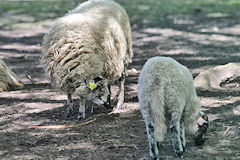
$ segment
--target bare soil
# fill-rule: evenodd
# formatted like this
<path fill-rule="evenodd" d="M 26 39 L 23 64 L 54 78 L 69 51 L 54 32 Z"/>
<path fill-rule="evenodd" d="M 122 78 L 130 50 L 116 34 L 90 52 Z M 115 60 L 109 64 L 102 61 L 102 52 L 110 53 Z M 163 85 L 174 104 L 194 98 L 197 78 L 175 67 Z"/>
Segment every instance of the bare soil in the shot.
<path fill-rule="evenodd" d="M 74 99 L 75 111 L 67 120 L 63 117 L 66 109 L 66 94 L 52 88 L 46 76 L 40 63 L 42 38 L 47 31 L 51 22 L 38 23 L 32 26 L 24 26 L 22 21 L 17 22 L 22 25 L 16 28 L 6 27 L 2 23 L 0 35 L 0 56 L 26 86 L 21 90 L 0 93 L 0 159 L 70 159 L 95 160 L 104 159 L 118 160 L 123 159 L 130 160 L 149 159 L 148 152 L 148 144 L 144 121 L 141 116 L 137 96 L 137 80 L 142 67 L 147 59 L 154 56 L 167 56 L 172 57 L 190 69 L 194 77 L 204 70 L 217 65 L 240 61 L 240 24 L 234 19 L 225 19 L 224 23 L 220 21 L 205 20 L 198 23 L 179 18 L 175 23 L 169 26 L 158 24 L 153 25 L 147 24 L 140 26 L 132 23 L 132 30 L 134 55 L 133 62 L 129 67 L 129 75 L 126 80 L 125 103 L 123 109 L 114 113 L 103 107 L 95 108 L 93 115 L 88 107 L 86 114 L 87 118 L 81 121 L 77 120 L 78 98 Z M 209 115 L 210 125 L 205 145 L 197 147 L 193 144 L 192 137 L 188 136 L 187 149 L 183 159 L 211 160 L 218 159 L 240 159 L 240 90 L 237 85 L 226 86 L 227 90 L 207 91 L 198 91 L 204 111 Z M 161 153 L 163 159 L 175 159 L 172 146 L 168 134 Z M 112 100 L 116 105 L 117 84 L 112 87 Z M 17 19 L 15 15 L 8 15 L 7 18 Z M 1 19 L 7 16 L 1 14 Z M 39 128 L 34 126 L 44 126 Z"/>

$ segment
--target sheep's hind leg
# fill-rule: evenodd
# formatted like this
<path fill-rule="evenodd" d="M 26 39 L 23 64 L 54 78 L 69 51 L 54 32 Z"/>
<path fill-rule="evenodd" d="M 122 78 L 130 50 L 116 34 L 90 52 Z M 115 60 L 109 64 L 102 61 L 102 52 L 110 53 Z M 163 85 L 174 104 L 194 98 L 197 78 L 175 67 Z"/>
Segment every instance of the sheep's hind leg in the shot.
<path fill-rule="evenodd" d="M 148 137 L 149 145 L 150 156 L 152 160 L 158 160 L 159 158 L 159 149 L 158 147 L 160 146 L 156 140 L 155 141 L 154 132 L 154 127 L 152 123 L 150 122 L 151 123 L 146 123 L 147 133 Z"/>
<path fill-rule="evenodd" d="M 183 148 L 183 152 L 187 151 L 186 150 L 186 145 L 185 132 L 184 122 L 182 118 L 181 123 L 180 129 L 181 131 L 180 135 L 181 141 L 181 143 Z"/>
<path fill-rule="evenodd" d="M 121 109 L 124 102 L 124 88 L 125 78 L 126 76 L 124 72 L 122 75 L 122 77 L 120 77 L 119 82 L 119 91 L 118 98 L 117 109 Z"/>
<path fill-rule="evenodd" d="M 80 104 L 79 108 L 78 119 L 84 119 L 85 117 L 85 99 L 84 98 L 80 98 Z"/>
<path fill-rule="evenodd" d="M 171 134 L 171 138 L 174 149 L 174 151 L 177 156 L 177 157 L 181 157 L 182 159 L 183 155 L 183 148 L 180 137 L 180 118 L 178 117 L 178 113 L 172 113 L 171 117 L 170 128 Z"/>
<path fill-rule="evenodd" d="M 67 96 L 67 103 L 68 107 L 67 105 L 67 110 L 65 114 L 65 118 L 67 119 L 72 111 L 73 111 L 73 102 L 72 97 L 70 93 L 68 93 Z"/>

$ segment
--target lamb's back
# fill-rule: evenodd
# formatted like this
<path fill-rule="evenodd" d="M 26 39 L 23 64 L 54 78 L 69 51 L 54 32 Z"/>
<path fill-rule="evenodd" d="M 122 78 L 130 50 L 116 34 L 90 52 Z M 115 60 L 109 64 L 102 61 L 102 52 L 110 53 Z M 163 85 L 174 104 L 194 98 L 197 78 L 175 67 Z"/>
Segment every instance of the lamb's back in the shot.
<path fill-rule="evenodd" d="M 149 93 L 158 94 L 160 90 L 162 94 L 163 90 L 165 95 L 173 95 L 171 96 L 167 96 L 164 98 L 175 98 L 187 100 L 191 95 L 192 93 L 194 96 L 195 88 L 194 90 L 193 80 L 192 76 L 190 72 L 187 68 L 171 58 L 165 57 L 153 57 L 148 60 L 145 64 L 142 70 L 142 72 L 139 79 L 139 88 L 140 92 L 145 92 Z M 168 100 L 166 101 L 170 101 L 172 100 Z"/>

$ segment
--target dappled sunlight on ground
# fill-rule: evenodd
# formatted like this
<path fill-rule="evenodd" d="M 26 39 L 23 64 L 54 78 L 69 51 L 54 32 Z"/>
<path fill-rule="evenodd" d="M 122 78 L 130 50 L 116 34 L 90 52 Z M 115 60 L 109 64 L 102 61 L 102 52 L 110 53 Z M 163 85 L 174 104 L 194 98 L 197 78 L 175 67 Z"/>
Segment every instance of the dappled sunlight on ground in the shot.
<path fill-rule="evenodd" d="M 180 14 L 174 14 L 177 10 L 169 8 L 169 13 L 157 15 L 150 13 L 140 19 L 143 14 L 133 13 L 144 10 L 150 12 L 151 8 L 144 3 L 161 3 L 156 1 L 142 1 L 141 6 L 134 4 L 125 6 L 131 19 L 134 55 L 133 61 L 128 68 L 128 75 L 125 88 L 125 102 L 122 110 L 113 111 L 102 106 L 94 108 L 94 113 L 91 113 L 91 104 L 87 104 L 85 120 L 78 120 L 77 115 L 79 103 L 78 97 L 74 97 L 74 111 L 67 120 L 64 116 L 66 109 L 66 94 L 59 91 L 51 86 L 40 62 L 41 56 L 41 45 L 44 34 L 48 31 L 53 19 L 65 13 L 69 8 L 59 13 L 38 13 L 44 15 L 42 19 L 34 14 L 14 13 L 1 13 L 0 5 L 0 57 L 16 74 L 26 86 L 21 90 L 0 93 L 0 159 L 100 159 L 139 159 L 148 158 L 148 144 L 145 125 L 139 110 L 137 90 L 138 77 L 144 64 L 148 58 L 155 56 L 170 56 L 189 68 L 194 78 L 202 71 L 218 65 L 240 61 L 240 29 L 239 18 L 228 13 L 213 12 L 212 14 L 204 10 L 213 7 L 207 5 L 202 9 L 198 6 L 193 9 L 191 4 L 187 6 L 191 9 Z M 204 159 L 208 160 L 217 159 L 240 159 L 239 147 L 240 121 L 240 89 L 236 86 L 227 90 L 205 91 L 198 91 L 202 106 L 202 110 L 208 114 L 210 123 L 205 145 L 196 147 L 189 135 L 187 138 L 187 151 L 184 159 Z M 169 159 L 175 159 L 170 139 L 167 134 L 165 146 L 161 151 L 162 158 Z M 116 107 L 118 88 L 117 83 L 112 85 L 112 105 Z M 174 7 L 181 6 L 180 2 L 174 1 Z M 131 1 L 118 1 L 124 4 Z M 157 17 L 147 19 L 149 15 Z M 53 126 L 53 128 L 43 128 L 45 126 Z M 43 126 L 42 129 L 35 126 Z M 63 126 L 61 129 L 56 126 Z"/>

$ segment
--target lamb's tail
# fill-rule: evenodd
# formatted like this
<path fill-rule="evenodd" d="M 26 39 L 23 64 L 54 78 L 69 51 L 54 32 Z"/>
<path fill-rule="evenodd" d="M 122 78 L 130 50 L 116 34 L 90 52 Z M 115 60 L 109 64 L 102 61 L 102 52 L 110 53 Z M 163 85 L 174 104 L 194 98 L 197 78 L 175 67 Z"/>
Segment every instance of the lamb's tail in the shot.
<path fill-rule="evenodd" d="M 157 95 L 152 97 L 151 108 L 154 124 L 154 136 L 156 140 L 157 141 L 159 142 L 164 140 L 164 137 L 167 131 L 167 129 L 165 119 L 164 99 L 164 94 L 157 94 Z"/>

